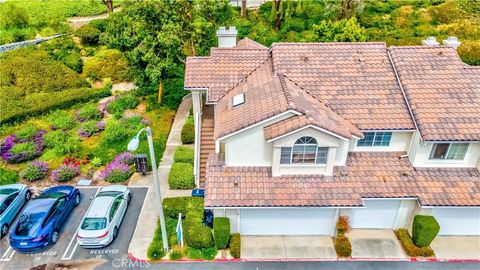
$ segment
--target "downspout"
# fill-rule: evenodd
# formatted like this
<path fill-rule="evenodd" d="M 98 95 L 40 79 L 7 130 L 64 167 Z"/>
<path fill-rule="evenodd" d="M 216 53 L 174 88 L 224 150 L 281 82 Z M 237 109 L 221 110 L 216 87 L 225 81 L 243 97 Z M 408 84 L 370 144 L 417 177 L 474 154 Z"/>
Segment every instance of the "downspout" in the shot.
<path fill-rule="evenodd" d="M 194 175 L 195 183 L 196 187 L 199 187 L 200 167 L 199 160 L 200 162 L 200 152 L 201 124 L 201 119 L 200 112 L 196 112 L 194 118 L 195 128 L 194 149 Z"/>
<path fill-rule="evenodd" d="M 413 122 L 415 127 L 416 131 L 419 132 L 418 126 L 414 116 L 410 105 L 403 87 L 397 71 L 390 53 L 389 49 L 387 49 L 387 54 L 389 58 L 389 60 L 391 64 L 396 77 L 398 83 L 405 101 L 407 106 Z M 420 133 L 420 141 L 423 142 L 423 140 Z"/>

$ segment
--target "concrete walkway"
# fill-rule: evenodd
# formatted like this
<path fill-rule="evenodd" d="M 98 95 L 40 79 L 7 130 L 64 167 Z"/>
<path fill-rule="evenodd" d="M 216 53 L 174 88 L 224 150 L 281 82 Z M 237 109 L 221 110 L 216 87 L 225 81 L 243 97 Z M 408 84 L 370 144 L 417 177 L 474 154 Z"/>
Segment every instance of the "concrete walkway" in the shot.
<path fill-rule="evenodd" d="M 139 259 L 147 259 L 146 253 L 152 239 L 157 226 L 158 208 L 155 192 L 153 188 L 153 176 L 150 174 L 144 177 L 137 175 L 133 177 L 128 186 L 146 186 L 150 187 L 145 199 L 144 205 L 139 216 L 134 234 L 129 245 L 128 252 L 135 257 Z M 191 190 L 170 190 L 168 184 L 168 173 L 173 162 L 173 158 L 176 147 L 181 145 L 181 131 L 192 106 L 191 96 L 187 96 L 180 105 L 177 111 L 167 142 L 166 147 L 159 165 L 158 170 L 159 179 L 162 198 L 184 196 L 191 196 Z"/>
<path fill-rule="evenodd" d="M 347 234 L 352 246 L 352 258 L 366 258 L 370 259 L 375 258 L 402 259 L 406 258 L 402 248 L 393 231 L 391 230 L 356 229 Z"/>
<path fill-rule="evenodd" d="M 437 236 L 431 244 L 430 246 L 433 250 L 437 259 L 465 259 L 467 260 L 472 259 L 480 260 L 480 237 L 470 236 L 472 237 L 462 236 Z"/>
<path fill-rule="evenodd" d="M 314 259 L 335 259 L 337 258 L 331 237 L 320 236 L 316 235 L 308 236 L 283 236 L 241 236 L 241 256 L 245 259 L 299 259 L 303 258 Z"/>

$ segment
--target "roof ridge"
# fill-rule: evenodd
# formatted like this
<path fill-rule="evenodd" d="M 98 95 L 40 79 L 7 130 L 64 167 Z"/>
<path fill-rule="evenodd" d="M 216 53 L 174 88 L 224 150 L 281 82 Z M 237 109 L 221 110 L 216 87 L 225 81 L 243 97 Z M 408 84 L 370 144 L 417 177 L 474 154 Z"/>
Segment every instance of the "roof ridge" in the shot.
<path fill-rule="evenodd" d="M 290 110 L 292 109 L 298 111 L 298 109 L 294 102 L 293 103 L 293 98 L 287 89 L 287 86 L 285 80 L 285 75 L 283 74 L 275 74 L 279 79 L 281 86 L 283 92 L 287 102 L 287 109 Z M 300 111 L 303 113 L 304 113 L 301 109 Z"/>
<path fill-rule="evenodd" d="M 218 102 L 224 98 L 227 95 L 235 88 L 243 82 L 253 73 L 266 63 L 269 60 L 270 56 L 266 56 L 268 57 L 251 71 L 248 73 L 230 88 L 220 97 L 218 98 Z"/>

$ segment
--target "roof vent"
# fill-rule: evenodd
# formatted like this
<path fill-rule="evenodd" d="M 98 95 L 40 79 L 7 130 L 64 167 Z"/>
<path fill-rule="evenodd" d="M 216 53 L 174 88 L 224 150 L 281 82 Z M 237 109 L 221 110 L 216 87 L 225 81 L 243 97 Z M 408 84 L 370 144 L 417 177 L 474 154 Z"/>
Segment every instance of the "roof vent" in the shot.
<path fill-rule="evenodd" d="M 426 37 L 428 38 L 422 41 L 422 45 L 431 47 L 435 46 L 437 46 L 440 44 L 437 42 L 435 37 L 431 36 L 432 37 Z"/>
<path fill-rule="evenodd" d="M 457 49 L 461 44 L 457 37 L 452 36 L 450 37 L 449 37 L 445 40 L 442 41 L 443 45 L 450 47 L 454 47 L 452 48 Z"/>
<path fill-rule="evenodd" d="M 232 103 L 233 107 L 235 107 L 245 103 L 245 94 L 243 93 L 241 94 L 235 95 L 232 99 Z"/>

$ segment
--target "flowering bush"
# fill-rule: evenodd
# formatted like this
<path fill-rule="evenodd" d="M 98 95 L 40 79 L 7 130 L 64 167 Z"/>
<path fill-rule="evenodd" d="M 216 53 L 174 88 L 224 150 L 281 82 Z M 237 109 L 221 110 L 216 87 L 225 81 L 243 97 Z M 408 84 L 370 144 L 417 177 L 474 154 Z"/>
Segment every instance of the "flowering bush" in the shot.
<path fill-rule="evenodd" d="M 108 182 L 123 182 L 127 180 L 132 175 L 133 171 L 129 165 L 133 163 L 133 159 L 134 159 L 132 154 L 128 152 L 124 152 L 116 156 L 114 160 L 109 164 L 107 165 L 105 169 L 101 172 L 100 177 L 101 178 Z"/>
<path fill-rule="evenodd" d="M 52 180 L 60 182 L 64 182 L 70 180 L 79 174 L 79 165 L 76 163 L 71 163 L 67 164 L 63 164 L 59 167 L 53 171 L 51 176 Z"/>
<path fill-rule="evenodd" d="M 46 162 L 40 161 L 33 161 L 26 165 L 24 169 L 21 173 L 21 177 L 29 181 L 33 181 L 37 180 L 42 179 L 46 176 L 48 169 L 48 165 Z"/>
<path fill-rule="evenodd" d="M 101 131 L 105 129 L 105 123 L 102 121 L 96 122 L 95 120 L 91 120 L 84 123 L 82 125 L 79 129 L 78 132 L 79 135 L 83 137 L 89 137 L 97 134 Z"/>
<path fill-rule="evenodd" d="M 40 130 L 36 129 L 37 133 L 32 136 L 31 134 L 31 130 L 25 131 L 20 132 L 15 135 L 11 135 L 6 138 L 0 145 L 0 155 L 5 162 L 12 163 L 19 163 L 28 160 L 30 160 L 42 154 L 44 145 L 43 144 L 43 136 L 46 132 L 44 130 Z"/>

